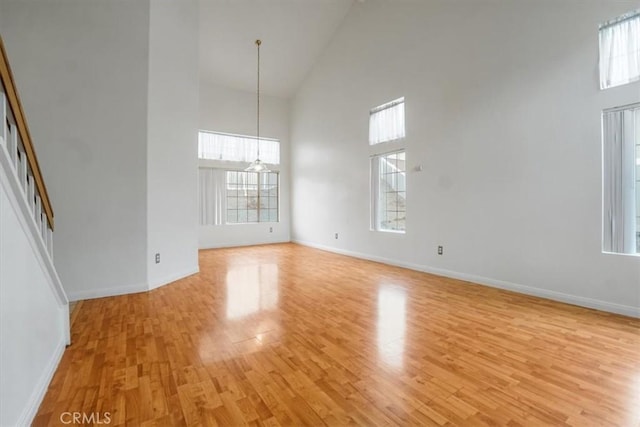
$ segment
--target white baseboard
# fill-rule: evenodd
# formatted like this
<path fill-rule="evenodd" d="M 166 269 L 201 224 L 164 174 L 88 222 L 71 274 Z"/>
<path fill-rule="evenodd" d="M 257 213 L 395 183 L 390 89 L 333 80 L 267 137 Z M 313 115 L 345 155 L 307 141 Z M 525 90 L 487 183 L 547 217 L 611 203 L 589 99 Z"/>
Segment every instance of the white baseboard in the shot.
<path fill-rule="evenodd" d="M 165 285 L 195 274 L 199 273 L 199 267 L 197 264 L 196 266 L 179 273 L 173 274 L 169 276 L 159 279 L 154 280 L 154 281 L 149 283 L 149 290 L 155 289 Z"/>
<path fill-rule="evenodd" d="M 95 289 L 76 291 L 70 291 L 67 293 L 70 301 L 74 301 L 116 296 L 144 292 L 151 290 L 181 279 L 199 272 L 199 265 L 181 272 L 173 274 L 153 281 L 148 284 L 144 283 L 117 287 Z"/>
<path fill-rule="evenodd" d="M 148 291 L 150 287 L 145 283 L 124 286 L 76 291 L 69 291 L 67 294 L 70 301 L 74 301 L 91 299 L 130 294 Z"/>
<path fill-rule="evenodd" d="M 201 250 L 214 249 L 229 248 L 238 247 L 255 246 L 272 244 L 289 243 L 292 241 L 289 239 L 282 240 L 274 240 L 262 241 L 254 242 L 256 241 L 248 242 L 240 242 L 231 244 L 213 245 L 206 245 L 198 248 Z"/>
<path fill-rule="evenodd" d="M 62 339 L 55 348 L 50 360 L 35 386 L 31 396 L 23 412 L 18 421 L 17 425 L 22 426 L 26 426 L 31 425 L 35 417 L 40 406 L 51 381 L 64 353 L 65 348 L 65 344 Z"/>
<path fill-rule="evenodd" d="M 640 308 L 568 294 L 514 283 L 490 278 L 422 265 L 410 263 L 342 249 L 300 240 L 293 239 L 292 242 L 302 245 L 339 254 L 386 264 L 446 277 L 471 282 L 478 284 L 561 302 L 607 312 L 640 318 Z"/>

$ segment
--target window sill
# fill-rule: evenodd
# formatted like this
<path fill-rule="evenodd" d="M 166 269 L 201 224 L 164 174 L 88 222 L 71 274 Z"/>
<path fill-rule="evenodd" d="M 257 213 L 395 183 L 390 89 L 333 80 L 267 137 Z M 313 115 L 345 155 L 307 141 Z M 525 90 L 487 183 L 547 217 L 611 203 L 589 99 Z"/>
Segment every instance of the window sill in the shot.
<path fill-rule="evenodd" d="M 602 251 L 601 253 L 605 255 L 624 256 L 631 257 L 640 258 L 640 253 L 624 253 L 614 252 Z"/>
<path fill-rule="evenodd" d="M 387 233 L 399 235 L 403 235 L 407 233 L 406 232 L 405 230 L 394 230 L 376 229 L 370 229 L 370 231 L 375 232 Z"/>

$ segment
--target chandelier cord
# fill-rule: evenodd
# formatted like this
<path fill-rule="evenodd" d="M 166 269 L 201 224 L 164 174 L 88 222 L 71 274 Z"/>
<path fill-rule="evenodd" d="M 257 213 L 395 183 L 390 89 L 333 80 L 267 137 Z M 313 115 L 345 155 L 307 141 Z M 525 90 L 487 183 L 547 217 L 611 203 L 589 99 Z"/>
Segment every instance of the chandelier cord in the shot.
<path fill-rule="evenodd" d="M 257 39 L 255 43 L 256 43 L 257 47 L 257 158 L 259 161 L 260 155 L 260 50 L 261 40 Z"/>

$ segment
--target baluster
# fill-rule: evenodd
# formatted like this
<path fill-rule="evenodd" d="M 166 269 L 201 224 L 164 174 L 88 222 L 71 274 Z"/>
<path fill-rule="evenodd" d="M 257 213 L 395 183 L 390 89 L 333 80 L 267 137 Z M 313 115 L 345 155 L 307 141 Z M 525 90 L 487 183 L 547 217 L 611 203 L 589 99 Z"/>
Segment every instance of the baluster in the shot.
<path fill-rule="evenodd" d="M 49 254 L 52 260 L 53 258 L 53 231 L 49 228 L 47 226 L 47 231 L 46 235 L 47 235 L 46 243 Z"/>
<path fill-rule="evenodd" d="M 35 203 L 34 218 L 36 222 L 36 224 L 40 229 L 41 225 L 42 205 L 42 202 L 40 196 L 36 193 L 35 199 Z"/>
<path fill-rule="evenodd" d="M 46 248 L 46 242 L 48 225 L 47 220 L 46 214 L 43 212 L 41 215 L 41 227 L 40 231 L 41 237 Z"/>
<path fill-rule="evenodd" d="M 27 180 L 27 189 L 28 187 L 27 194 L 27 198 L 31 212 L 35 212 L 35 184 L 34 179 L 32 175 L 28 175 Z"/>
<path fill-rule="evenodd" d="M 18 133 L 16 124 L 11 124 L 7 123 L 8 128 L 9 132 L 9 153 L 15 170 L 17 171 L 18 163 Z"/>
<path fill-rule="evenodd" d="M 19 163 L 18 174 L 19 180 L 25 194 L 28 194 L 27 187 L 27 170 L 28 172 L 26 153 L 22 152 L 19 155 Z"/>
<path fill-rule="evenodd" d="M 0 121 L 1 119 L 0 126 L 0 144 L 4 144 L 6 147 L 7 135 L 7 113 L 6 96 L 4 92 L 0 92 Z"/>

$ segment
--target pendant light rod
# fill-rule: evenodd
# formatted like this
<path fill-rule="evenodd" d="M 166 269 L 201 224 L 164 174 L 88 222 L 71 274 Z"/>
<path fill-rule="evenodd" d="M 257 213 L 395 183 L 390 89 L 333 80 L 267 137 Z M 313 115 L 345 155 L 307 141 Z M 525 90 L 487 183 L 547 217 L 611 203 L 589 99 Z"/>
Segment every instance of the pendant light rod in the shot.
<path fill-rule="evenodd" d="M 260 49 L 261 41 L 262 40 L 258 39 L 254 42 L 257 46 L 257 158 L 259 161 L 260 155 Z"/>
<path fill-rule="evenodd" d="M 256 160 L 249 165 L 245 170 L 246 172 L 264 173 L 270 172 L 268 166 L 263 163 L 260 159 L 260 52 L 261 40 L 257 39 L 255 43 L 257 47 L 257 107 L 256 111 L 257 125 L 256 139 L 257 145 L 257 156 Z"/>

